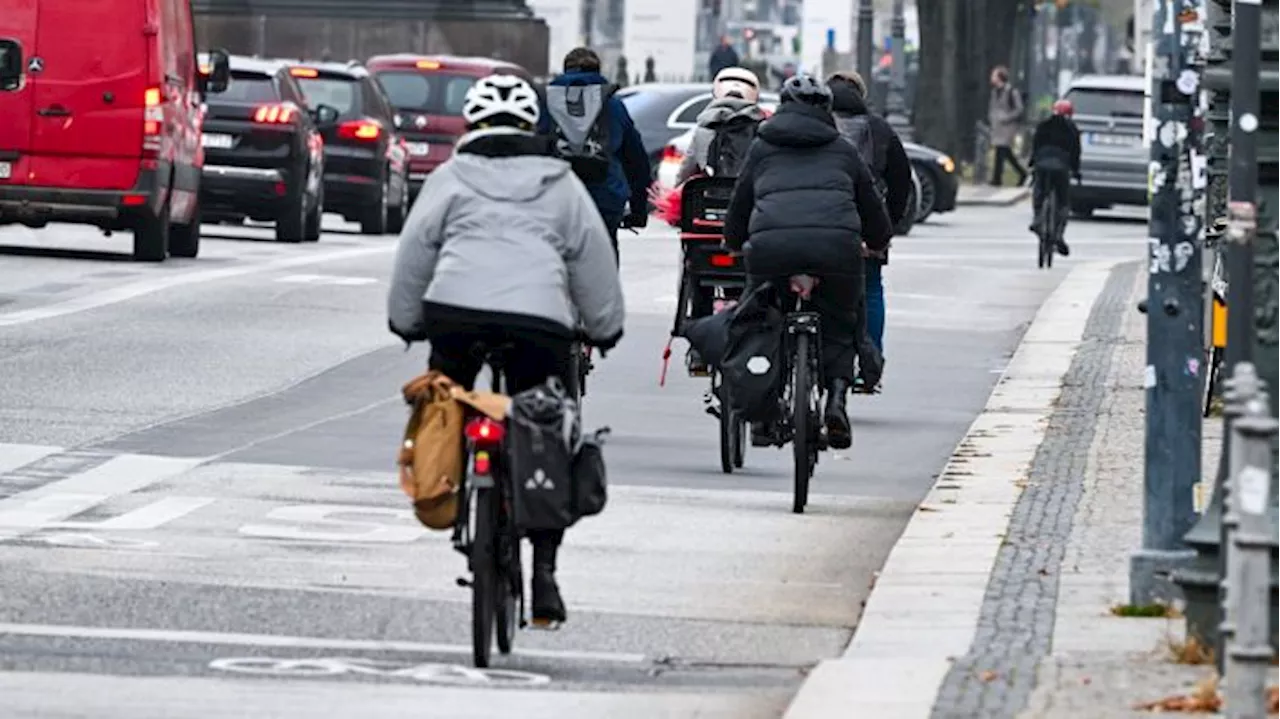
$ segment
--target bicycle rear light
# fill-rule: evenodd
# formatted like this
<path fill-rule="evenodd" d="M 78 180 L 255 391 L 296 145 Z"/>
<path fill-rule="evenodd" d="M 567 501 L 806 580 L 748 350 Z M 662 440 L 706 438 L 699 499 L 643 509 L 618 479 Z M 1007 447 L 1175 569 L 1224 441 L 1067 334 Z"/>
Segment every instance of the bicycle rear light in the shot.
<path fill-rule="evenodd" d="M 482 417 L 470 420 L 465 427 L 464 432 L 466 438 L 473 443 L 492 444 L 501 442 L 505 435 L 505 426 L 486 417 Z"/>

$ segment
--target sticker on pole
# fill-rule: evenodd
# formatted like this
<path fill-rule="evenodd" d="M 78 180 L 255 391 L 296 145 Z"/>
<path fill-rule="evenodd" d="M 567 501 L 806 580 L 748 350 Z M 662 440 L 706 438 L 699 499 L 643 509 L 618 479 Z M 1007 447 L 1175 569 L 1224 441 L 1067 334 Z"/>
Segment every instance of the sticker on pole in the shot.
<path fill-rule="evenodd" d="M 335 677 L 349 675 L 401 679 L 424 683 L 455 686 L 528 687 L 550 684 L 550 676 L 513 670 L 479 669 L 458 665 L 334 657 L 287 659 L 264 657 L 217 658 L 209 664 L 210 668 L 222 671 L 263 676 L 306 678 Z"/>
<path fill-rule="evenodd" d="M 1238 494 L 1240 511 L 1253 515 L 1263 514 L 1266 510 L 1270 481 L 1269 473 L 1255 466 L 1248 466 L 1241 470 L 1237 478 L 1236 490 Z"/>

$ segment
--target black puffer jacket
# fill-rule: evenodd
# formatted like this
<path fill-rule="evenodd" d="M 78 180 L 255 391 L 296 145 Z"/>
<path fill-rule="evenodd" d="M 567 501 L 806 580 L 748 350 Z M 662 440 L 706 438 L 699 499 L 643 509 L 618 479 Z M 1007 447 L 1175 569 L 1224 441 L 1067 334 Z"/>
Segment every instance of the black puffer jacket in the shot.
<path fill-rule="evenodd" d="M 741 249 L 749 242 L 747 257 L 752 274 L 779 276 L 800 273 L 862 275 L 861 242 L 877 252 L 885 249 L 892 236 L 892 226 L 874 187 L 872 175 L 852 145 L 842 139 L 829 112 L 802 103 L 784 103 L 772 118 L 762 123 L 734 189 L 725 225 L 725 241 L 732 249 Z"/>

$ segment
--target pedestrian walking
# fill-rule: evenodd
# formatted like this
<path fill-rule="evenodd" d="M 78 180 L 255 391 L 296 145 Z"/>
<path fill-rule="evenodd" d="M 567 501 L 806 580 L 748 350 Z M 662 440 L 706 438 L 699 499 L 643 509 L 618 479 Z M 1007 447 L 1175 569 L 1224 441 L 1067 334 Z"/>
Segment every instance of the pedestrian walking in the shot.
<path fill-rule="evenodd" d="M 726 68 L 738 66 L 740 63 L 740 59 L 728 36 L 722 36 L 719 45 L 711 54 L 709 60 L 709 76 L 713 78 Z"/>
<path fill-rule="evenodd" d="M 1009 69 L 1000 65 L 992 70 L 990 77 L 991 91 L 989 100 L 988 121 L 990 132 L 990 140 L 995 152 L 991 182 L 992 186 L 1001 186 L 1005 163 L 1008 162 L 1019 175 L 1019 186 L 1025 184 L 1028 178 L 1027 170 L 1020 164 L 1014 153 L 1012 148 L 1024 119 L 1025 109 L 1020 93 L 1009 80 Z"/>

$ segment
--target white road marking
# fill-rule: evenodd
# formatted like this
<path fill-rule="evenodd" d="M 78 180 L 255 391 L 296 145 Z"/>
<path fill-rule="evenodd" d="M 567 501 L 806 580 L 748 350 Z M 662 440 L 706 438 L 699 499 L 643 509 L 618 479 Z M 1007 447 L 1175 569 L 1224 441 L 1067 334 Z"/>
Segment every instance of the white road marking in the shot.
<path fill-rule="evenodd" d="M 0 443 L 0 475 L 37 461 L 45 457 L 62 451 L 61 447 L 15 444 L 6 444 Z"/>
<path fill-rule="evenodd" d="M 0 635 L 30 636 L 56 638 L 93 639 L 166 643 L 205 644 L 224 646 L 248 646 L 266 648 L 322 649 L 373 652 L 397 652 L 435 654 L 471 654 L 472 646 L 392 640 L 370 640 L 200 631 L 7 623 L 0 623 Z M 643 654 L 568 650 L 529 649 L 516 647 L 513 654 L 534 658 L 575 661 L 622 663 L 643 663 L 649 660 Z"/>
<path fill-rule="evenodd" d="M 238 533 L 250 537 L 302 541 L 389 543 L 410 543 L 428 534 L 428 530 L 417 523 L 411 510 L 355 505 L 331 505 L 309 504 L 281 507 L 271 511 L 266 519 L 290 524 L 253 524 L 242 526 Z M 332 516 L 341 514 L 368 517 L 380 516 L 399 521 L 396 525 L 373 521 L 359 521 L 354 518 L 336 519 Z M 315 531 L 316 526 L 339 531 Z"/>
<path fill-rule="evenodd" d="M 63 302 L 0 314 L 0 326 L 14 326 L 63 316 L 108 306 L 168 289 L 296 267 L 394 252 L 395 244 L 376 246 L 288 257 L 260 264 L 246 264 L 235 267 L 179 273 L 135 282 L 80 296 Z"/>
<path fill-rule="evenodd" d="M 348 286 L 361 286 L 379 283 L 377 278 L 364 277 L 309 274 L 296 274 L 276 278 L 276 282 L 292 284 L 306 284 Z"/>
<path fill-rule="evenodd" d="M 454 686 L 502 686 L 506 687 L 523 686 L 529 687 L 550 684 L 551 678 L 547 675 L 513 670 L 493 669 L 479 669 L 458 665 L 435 663 L 418 663 L 342 657 L 326 658 L 279 659 L 267 657 L 229 657 L 216 659 L 209 664 L 210 668 L 232 672 L 281 677 L 326 677 L 350 674 L 409 679 L 423 683 Z"/>

